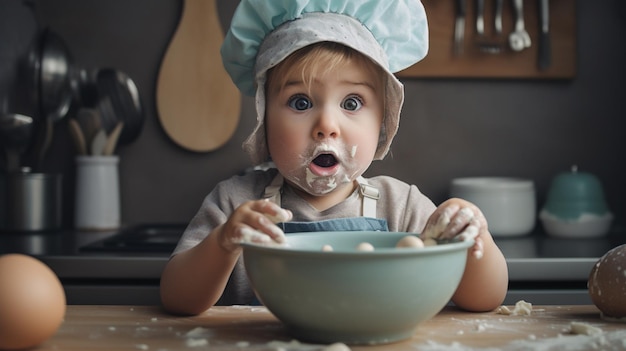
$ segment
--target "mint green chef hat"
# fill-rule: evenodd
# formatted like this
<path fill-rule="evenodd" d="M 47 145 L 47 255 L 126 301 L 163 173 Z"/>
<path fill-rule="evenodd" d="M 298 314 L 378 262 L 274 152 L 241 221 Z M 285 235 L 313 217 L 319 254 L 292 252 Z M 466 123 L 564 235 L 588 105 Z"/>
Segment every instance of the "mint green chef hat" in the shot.
<path fill-rule="evenodd" d="M 318 42 L 331 41 L 345 45 L 365 55 L 387 72 L 385 102 L 385 115 L 375 159 L 382 159 L 387 153 L 398 128 L 400 112 L 404 98 L 403 86 L 393 74 L 419 61 L 426 55 L 428 48 L 428 29 L 425 11 L 420 0 L 242 0 L 235 12 L 221 48 L 222 57 L 225 68 L 241 92 L 256 98 L 257 123 L 253 132 L 244 142 L 243 147 L 256 165 L 269 160 L 264 124 L 265 114 L 265 84 L 267 71 L 281 62 L 292 53 L 304 47 Z"/>

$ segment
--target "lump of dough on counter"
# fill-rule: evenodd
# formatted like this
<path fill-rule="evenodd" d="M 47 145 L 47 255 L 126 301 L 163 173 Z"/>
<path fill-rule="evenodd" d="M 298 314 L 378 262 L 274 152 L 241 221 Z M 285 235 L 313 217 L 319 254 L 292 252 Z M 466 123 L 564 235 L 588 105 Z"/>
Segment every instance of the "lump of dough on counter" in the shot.
<path fill-rule="evenodd" d="M 523 300 L 519 300 L 515 305 L 514 309 L 512 310 L 505 306 L 504 305 L 497 308 L 495 312 L 498 314 L 509 315 L 531 315 L 532 309 L 532 304 Z"/>
<path fill-rule="evenodd" d="M 602 317 L 617 318 L 622 318 L 626 317 L 626 243 L 610 250 L 596 262 L 591 271 L 588 282 L 588 290 L 592 301 L 602 313 Z"/>
<path fill-rule="evenodd" d="M 408 235 L 406 236 L 405 236 L 397 242 L 396 247 L 397 248 L 422 248 L 425 246 L 423 241 L 419 238 L 416 236 L 412 235 Z"/>
<path fill-rule="evenodd" d="M 359 251 L 374 251 L 374 246 L 371 244 L 367 242 L 363 242 L 358 245 L 357 244 L 356 250 Z"/>
<path fill-rule="evenodd" d="M 326 244 L 324 245 L 323 245 L 321 250 L 325 252 L 330 252 L 334 251 L 333 247 L 331 245 L 327 244 Z"/>
<path fill-rule="evenodd" d="M 599 328 L 593 326 L 589 324 L 581 322 L 572 322 L 570 325 L 570 331 L 572 334 L 581 335 L 588 335 L 590 336 L 602 334 L 603 331 Z"/>

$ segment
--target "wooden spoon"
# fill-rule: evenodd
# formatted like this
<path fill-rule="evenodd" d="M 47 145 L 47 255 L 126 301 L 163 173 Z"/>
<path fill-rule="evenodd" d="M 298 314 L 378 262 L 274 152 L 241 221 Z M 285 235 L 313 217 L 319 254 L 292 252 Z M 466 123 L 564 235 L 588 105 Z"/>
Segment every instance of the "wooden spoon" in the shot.
<path fill-rule="evenodd" d="M 75 119 L 69 119 L 69 130 L 72 137 L 78 153 L 80 155 L 87 155 L 87 148 L 85 138 L 83 132 L 80 127 L 78 123 Z"/>
<path fill-rule="evenodd" d="M 76 117 L 85 137 L 86 143 L 90 143 L 101 128 L 101 119 L 99 111 L 95 109 L 84 108 L 80 108 L 77 113 Z"/>
<path fill-rule="evenodd" d="M 220 147 L 230 139 L 236 129 L 239 119 L 241 97 L 238 90 L 224 69 L 221 60 L 220 51 L 223 35 L 218 16 L 215 0 L 184 0 L 181 20 L 163 59 L 157 84 L 157 107 L 160 120 L 165 131 L 175 143 L 184 148 L 198 152 L 208 152 Z"/>
<path fill-rule="evenodd" d="M 107 137 L 106 133 L 104 129 L 100 129 L 96 134 L 94 138 L 91 143 L 91 155 L 96 156 L 102 156 L 107 141 Z"/>
<path fill-rule="evenodd" d="M 105 146 L 104 145 L 103 155 L 108 156 L 112 155 L 113 154 L 118 143 L 119 138 L 121 134 L 124 124 L 122 121 L 119 121 L 116 126 L 108 137 Z"/>

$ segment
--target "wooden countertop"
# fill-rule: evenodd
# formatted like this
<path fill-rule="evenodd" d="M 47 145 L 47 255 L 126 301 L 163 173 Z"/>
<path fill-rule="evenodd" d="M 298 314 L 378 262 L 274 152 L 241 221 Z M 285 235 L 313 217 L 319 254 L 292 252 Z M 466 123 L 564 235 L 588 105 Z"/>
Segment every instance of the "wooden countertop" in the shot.
<path fill-rule="evenodd" d="M 247 306 L 213 307 L 200 315 L 192 317 L 179 317 L 166 314 L 159 307 L 143 306 L 93 306 L 69 305 L 63 323 L 55 335 L 33 350 L 197 350 L 201 349 L 222 350 L 322 350 L 326 346 L 295 342 L 279 321 L 263 307 Z M 351 346 L 351 350 L 475 350 L 487 347 L 509 350 L 533 349 L 550 350 L 554 347 L 566 346 L 568 350 L 591 349 L 595 345 L 602 345 L 603 350 L 626 350 L 626 323 L 610 322 L 600 318 L 599 311 L 593 306 L 534 306 L 531 316 L 510 316 L 494 313 L 470 313 L 447 307 L 432 319 L 421 324 L 411 339 L 393 344 L 369 346 Z M 601 329 L 603 334 L 593 336 L 571 334 L 571 322 L 582 322 Z"/>

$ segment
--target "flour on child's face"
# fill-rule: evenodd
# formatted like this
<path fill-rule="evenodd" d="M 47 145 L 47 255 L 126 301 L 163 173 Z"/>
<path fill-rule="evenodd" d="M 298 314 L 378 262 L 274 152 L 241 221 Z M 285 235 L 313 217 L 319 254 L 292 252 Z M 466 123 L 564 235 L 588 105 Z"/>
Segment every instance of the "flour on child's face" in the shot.
<path fill-rule="evenodd" d="M 298 185 L 309 193 L 320 195 L 326 194 L 334 190 L 339 185 L 347 184 L 352 182 L 354 173 L 361 173 L 358 169 L 358 165 L 354 162 L 354 158 L 357 146 L 349 147 L 342 145 L 336 147 L 326 144 L 321 144 L 303 156 L 303 163 L 301 167 L 285 174 L 284 175 L 287 179 Z M 314 161 L 317 155 L 333 155 L 338 161 L 336 169 L 321 170 L 316 167 Z M 303 169 L 305 173 L 303 178 L 301 173 Z"/>
<path fill-rule="evenodd" d="M 282 90 L 269 89 L 266 118 L 266 129 L 270 153 L 275 164 L 285 179 L 305 192 L 317 196 L 326 195 L 343 186 L 352 186 L 354 180 L 365 172 L 371 163 L 377 148 L 383 111 L 382 90 L 368 72 L 359 68 L 357 64 L 339 65 L 325 75 L 315 78 L 310 88 L 305 85 L 297 72 L 289 76 L 289 84 Z M 302 107 L 298 106 L 294 101 L 303 102 Z"/>

